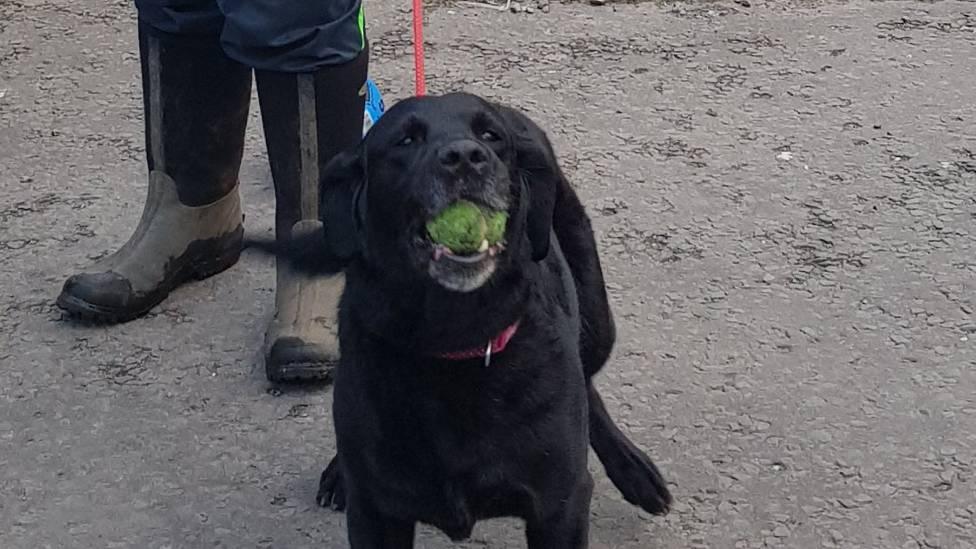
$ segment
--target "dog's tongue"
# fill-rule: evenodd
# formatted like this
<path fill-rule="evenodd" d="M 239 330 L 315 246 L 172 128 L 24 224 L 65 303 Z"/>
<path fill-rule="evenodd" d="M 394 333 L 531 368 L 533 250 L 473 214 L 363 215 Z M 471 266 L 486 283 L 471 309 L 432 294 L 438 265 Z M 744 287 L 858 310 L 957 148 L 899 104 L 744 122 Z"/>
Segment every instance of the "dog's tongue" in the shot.
<path fill-rule="evenodd" d="M 444 246 L 439 244 L 434 246 L 433 259 L 437 261 L 446 256 L 449 256 L 458 259 L 467 259 L 465 258 L 475 259 L 483 257 L 486 252 L 490 256 L 496 255 L 499 250 L 499 246 L 490 246 L 487 240 L 483 240 L 478 249 L 473 252 L 467 253 L 459 253 Z"/>

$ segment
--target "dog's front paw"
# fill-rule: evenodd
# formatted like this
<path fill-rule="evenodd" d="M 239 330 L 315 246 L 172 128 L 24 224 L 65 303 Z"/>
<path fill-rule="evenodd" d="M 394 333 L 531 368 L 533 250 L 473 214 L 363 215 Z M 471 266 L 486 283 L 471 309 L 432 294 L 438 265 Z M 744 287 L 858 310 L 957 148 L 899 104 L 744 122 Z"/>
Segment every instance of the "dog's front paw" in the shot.
<path fill-rule="evenodd" d="M 316 500 L 319 506 L 323 507 L 330 508 L 336 511 L 344 511 L 346 504 L 345 492 L 341 474 L 338 463 L 338 456 L 335 456 L 321 475 Z"/>

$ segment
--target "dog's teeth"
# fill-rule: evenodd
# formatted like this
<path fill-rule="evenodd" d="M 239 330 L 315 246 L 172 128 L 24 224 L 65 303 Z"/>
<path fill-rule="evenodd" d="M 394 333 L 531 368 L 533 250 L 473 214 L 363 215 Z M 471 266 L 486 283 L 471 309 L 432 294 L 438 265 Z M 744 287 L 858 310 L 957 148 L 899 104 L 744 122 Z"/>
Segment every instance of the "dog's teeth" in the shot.
<path fill-rule="evenodd" d="M 488 239 L 484 239 L 481 244 L 478 250 L 480 252 L 484 252 L 488 250 L 489 248 L 489 244 L 487 240 Z"/>
<path fill-rule="evenodd" d="M 433 256 L 435 261 L 439 260 L 444 254 L 444 250 L 442 247 L 438 246 L 434 248 Z"/>

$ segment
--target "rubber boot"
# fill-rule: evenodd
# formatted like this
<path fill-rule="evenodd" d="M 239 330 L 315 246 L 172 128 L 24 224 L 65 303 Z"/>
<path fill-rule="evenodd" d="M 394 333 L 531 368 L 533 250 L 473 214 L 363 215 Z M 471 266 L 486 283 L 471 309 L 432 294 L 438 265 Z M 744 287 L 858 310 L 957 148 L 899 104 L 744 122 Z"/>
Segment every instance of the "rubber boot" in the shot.
<path fill-rule="evenodd" d="M 128 241 L 117 251 L 67 279 L 56 304 L 73 316 L 96 322 L 123 322 L 142 316 L 166 298 L 170 292 L 184 282 L 209 277 L 234 265 L 240 256 L 243 236 L 242 213 L 238 190 L 238 173 L 242 156 L 251 90 L 251 70 L 224 56 L 218 37 L 178 36 L 162 34 L 140 23 L 139 34 L 148 170 L 148 191 L 141 219 Z"/>
<path fill-rule="evenodd" d="M 311 73 L 286 73 L 258 70 L 256 77 L 265 135 L 276 195 L 276 240 L 286 243 L 298 221 L 318 221 L 319 176 L 327 162 L 340 151 L 356 145 L 362 137 L 369 50 L 365 48 L 357 58 L 347 64 L 326 67 Z M 329 380 L 339 357 L 336 308 L 344 285 L 343 275 L 311 278 L 293 271 L 283 262 L 276 262 L 275 314 L 265 335 L 265 362 L 267 378 L 271 381 Z"/>

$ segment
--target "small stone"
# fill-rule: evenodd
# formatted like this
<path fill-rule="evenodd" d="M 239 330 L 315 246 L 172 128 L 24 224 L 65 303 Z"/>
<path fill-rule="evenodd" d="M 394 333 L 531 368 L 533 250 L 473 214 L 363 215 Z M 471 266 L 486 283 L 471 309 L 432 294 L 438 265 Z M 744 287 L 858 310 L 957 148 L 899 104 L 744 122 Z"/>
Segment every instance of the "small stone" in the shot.
<path fill-rule="evenodd" d="M 779 525 L 774 529 L 772 533 L 774 537 L 781 538 L 785 538 L 790 536 L 790 530 L 784 525 Z"/>
<path fill-rule="evenodd" d="M 590 5 L 597 6 L 602 6 L 606 4 L 608 0 L 590 0 Z"/>

